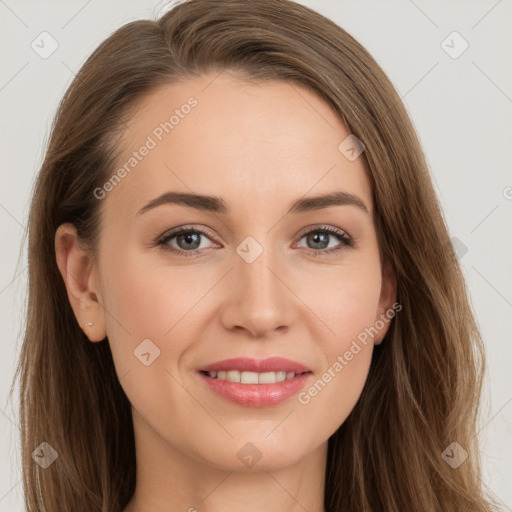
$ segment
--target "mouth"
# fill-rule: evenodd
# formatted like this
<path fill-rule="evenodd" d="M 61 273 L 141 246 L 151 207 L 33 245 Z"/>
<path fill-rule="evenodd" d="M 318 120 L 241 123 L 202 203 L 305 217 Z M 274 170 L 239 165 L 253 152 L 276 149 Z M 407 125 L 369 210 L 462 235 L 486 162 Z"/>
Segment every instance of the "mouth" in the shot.
<path fill-rule="evenodd" d="M 209 392 L 231 403 L 246 407 L 261 408 L 275 406 L 294 396 L 311 381 L 313 374 L 310 370 L 298 372 L 281 370 L 260 372 L 233 369 L 229 370 L 198 370 L 198 375 L 206 386 Z"/>
<path fill-rule="evenodd" d="M 211 392 L 233 403 L 240 405 L 252 407 L 266 407 L 278 404 L 298 393 L 312 377 L 313 372 L 303 364 L 286 358 L 278 357 L 272 357 L 262 360 L 242 357 L 223 360 L 200 368 L 197 373 Z"/>

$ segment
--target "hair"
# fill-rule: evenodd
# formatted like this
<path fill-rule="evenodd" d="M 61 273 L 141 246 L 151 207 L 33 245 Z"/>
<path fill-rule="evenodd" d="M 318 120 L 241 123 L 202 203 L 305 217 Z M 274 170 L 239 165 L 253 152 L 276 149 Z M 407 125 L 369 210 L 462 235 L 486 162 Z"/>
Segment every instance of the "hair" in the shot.
<path fill-rule="evenodd" d="M 353 411 L 328 441 L 324 504 L 326 512 L 345 511 L 371 512 L 488 511 L 495 509 L 482 483 L 477 439 L 478 407 L 485 361 L 482 339 L 469 303 L 467 290 L 430 177 L 426 160 L 406 110 L 387 76 L 363 46 L 333 21 L 306 7 L 289 0 L 185 0 L 156 20 L 131 21 L 112 33 L 86 61 L 67 90 L 55 115 L 45 156 L 34 187 L 28 226 L 29 279 L 26 328 L 15 378 L 20 377 L 20 414 L 23 484 L 27 511 L 121 512 L 134 492 L 136 480 L 135 445 L 130 403 L 117 377 L 107 337 L 101 343 L 90 343 L 77 322 L 56 263 L 55 234 L 60 223 L 74 223 L 82 246 L 94 252 L 100 231 L 100 204 L 93 192 L 113 175 L 124 125 L 136 108 L 138 101 L 163 86 L 212 71 L 228 70 L 247 80 L 271 81 L 280 80 L 305 87 L 328 103 L 365 147 L 364 160 L 373 195 L 375 224 L 381 257 L 393 267 L 397 281 L 397 300 L 403 309 L 392 321 L 383 343 L 375 347 L 365 387 Z M 45 470 L 35 463 L 30 454 L 44 441 L 58 452 L 58 460 Z M 470 454 L 456 470 L 444 461 L 441 453 L 455 440 Z"/>

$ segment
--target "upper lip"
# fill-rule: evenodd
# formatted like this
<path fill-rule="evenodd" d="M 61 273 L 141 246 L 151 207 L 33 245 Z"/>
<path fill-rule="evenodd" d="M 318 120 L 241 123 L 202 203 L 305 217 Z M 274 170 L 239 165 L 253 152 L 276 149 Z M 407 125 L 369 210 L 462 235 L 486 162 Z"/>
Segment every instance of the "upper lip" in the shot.
<path fill-rule="evenodd" d="M 302 364 L 285 358 L 277 357 L 272 357 L 263 360 L 259 360 L 248 358 L 235 358 L 219 361 L 203 367 L 199 370 L 208 372 L 215 371 L 227 371 L 232 370 L 256 372 L 258 373 L 284 371 L 288 372 L 301 373 L 310 372 L 311 370 Z"/>

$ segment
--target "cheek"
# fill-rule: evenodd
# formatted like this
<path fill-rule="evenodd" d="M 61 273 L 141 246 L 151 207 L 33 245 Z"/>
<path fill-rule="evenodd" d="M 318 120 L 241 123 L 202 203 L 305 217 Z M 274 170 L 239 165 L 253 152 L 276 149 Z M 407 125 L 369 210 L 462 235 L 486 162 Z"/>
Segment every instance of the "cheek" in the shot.
<path fill-rule="evenodd" d="M 337 346 L 339 350 L 334 350 L 330 356 L 328 365 L 324 368 L 324 372 L 316 375 L 314 380 L 298 396 L 298 401 L 301 407 L 300 417 L 304 424 L 311 422 L 311 418 L 321 418 L 321 425 L 318 427 L 325 439 L 331 436 L 345 421 L 350 414 L 360 397 L 366 381 L 371 362 L 373 347 L 370 343 L 366 344 L 357 341 Z"/>
<path fill-rule="evenodd" d="M 323 357 L 323 365 L 310 385 L 298 395 L 298 401 L 302 405 L 301 418 L 305 423 L 313 416 L 322 418 L 321 430 L 327 438 L 345 421 L 359 399 L 368 375 L 373 351 L 372 328 L 374 326 L 380 290 L 378 273 L 373 277 L 369 271 L 364 277 L 352 274 L 350 278 L 340 280 L 340 286 L 332 294 L 317 295 L 317 310 L 333 333 L 321 327 L 322 332 L 327 333 L 316 338 Z"/>
<path fill-rule="evenodd" d="M 339 351 L 354 338 L 374 324 L 378 310 L 381 288 L 381 277 L 379 263 L 374 261 L 366 262 L 361 259 L 357 264 L 329 269 L 329 273 L 321 269 L 309 275 L 301 284 L 301 296 L 306 297 L 308 306 L 312 312 L 329 328 L 324 330 L 325 334 L 322 338 L 328 343 L 328 347 L 336 347 Z M 325 350 L 326 353 L 332 354 L 330 350 Z"/>
<path fill-rule="evenodd" d="M 339 269 L 328 278 L 317 276 L 317 284 L 325 283 L 323 287 L 312 288 L 309 283 L 308 306 L 330 328 L 318 327 L 315 332 L 325 334 L 315 337 L 323 355 L 323 367 L 310 386 L 298 396 L 298 401 L 303 407 L 303 421 L 315 414 L 323 419 L 322 430 L 328 435 L 336 430 L 346 419 L 359 399 L 367 378 L 373 351 L 373 335 L 380 295 L 381 277 L 378 261 L 366 262 L 361 260 L 361 264 Z"/>
<path fill-rule="evenodd" d="M 189 353 L 193 341 L 200 337 L 201 323 L 205 321 L 205 308 L 209 303 L 207 293 L 218 278 L 218 269 L 199 265 L 193 270 L 178 265 L 156 264 L 150 258 L 126 251 L 121 258 L 108 258 L 105 250 L 105 262 L 112 261 L 116 263 L 104 265 L 102 287 L 107 292 L 104 297 L 105 302 L 107 333 L 118 378 L 128 377 L 121 382 L 131 402 L 141 410 L 146 402 L 153 402 L 168 394 L 168 402 L 174 394 L 169 391 L 175 388 L 179 391 L 180 387 L 173 378 L 181 379 L 180 366 Z"/>
<path fill-rule="evenodd" d="M 171 425 L 166 411 L 179 409 L 188 398 L 178 383 L 181 379 L 177 369 L 181 356 L 186 352 L 190 338 L 183 330 L 192 313 L 186 314 L 198 300 L 197 295 L 202 288 L 198 281 L 194 287 L 178 270 L 149 265 L 136 257 L 127 257 L 122 260 L 118 259 L 105 276 L 103 281 L 107 294 L 105 302 L 107 333 L 117 374 L 125 392 L 136 411 L 153 423 Z M 182 435 L 179 422 L 171 428 L 175 435 Z"/>
<path fill-rule="evenodd" d="M 153 267 L 126 252 L 121 258 L 112 259 L 105 255 L 105 261 L 115 261 L 104 266 L 102 285 L 105 312 L 106 330 L 114 361 L 119 377 L 130 374 L 130 381 L 134 378 L 144 381 L 146 389 L 155 372 L 155 368 L 161 366 L 164 359 L 179 357 L 180 348 L 174 344 L 163 344 L 173 333 L 172 328 L 186 312 L 185 308 L 189 302 L 182 292 L 183 288 L 179 272 L 172 272 L 172 279 L 165 280 L 171 273 L 161 268 Z"/>
<path fill-rule="evenodd" d="M 128 332 L 133 342 L 147 338 L 158 340 L 164 340 L 170 336 L 173 329 L 208 289 L 206 276 L 200 271 L 196 272 L 184 271 L 178 266 L 174 268 L 169 266 L 150 264 L 142 258 L 135 256 L 122 261 L 118 260 L 106 277 L 104 286 L 108 292 L 107 306 L 112 315 L 106 315 L 107 329 L 112 336 L 119 335 L 125 338 Z"/>

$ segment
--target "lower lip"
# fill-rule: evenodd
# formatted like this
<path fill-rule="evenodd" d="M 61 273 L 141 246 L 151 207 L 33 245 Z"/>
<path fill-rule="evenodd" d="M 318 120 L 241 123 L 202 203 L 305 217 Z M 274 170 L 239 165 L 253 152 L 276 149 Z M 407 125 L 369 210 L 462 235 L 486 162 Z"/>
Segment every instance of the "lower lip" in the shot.
<path fill-rule="evenodd" d="M 310 372 L 298 375 L 291 379 L 271 384 L 244 384 L 231 382 L 212 378 L 205 374 L 200 372 L 200 375 L 212 391 L 225 398 L 240 405 L 252 407 L 266 407 L 280 403 L 298 393 L 305 385 L 312 373 Z"/>

